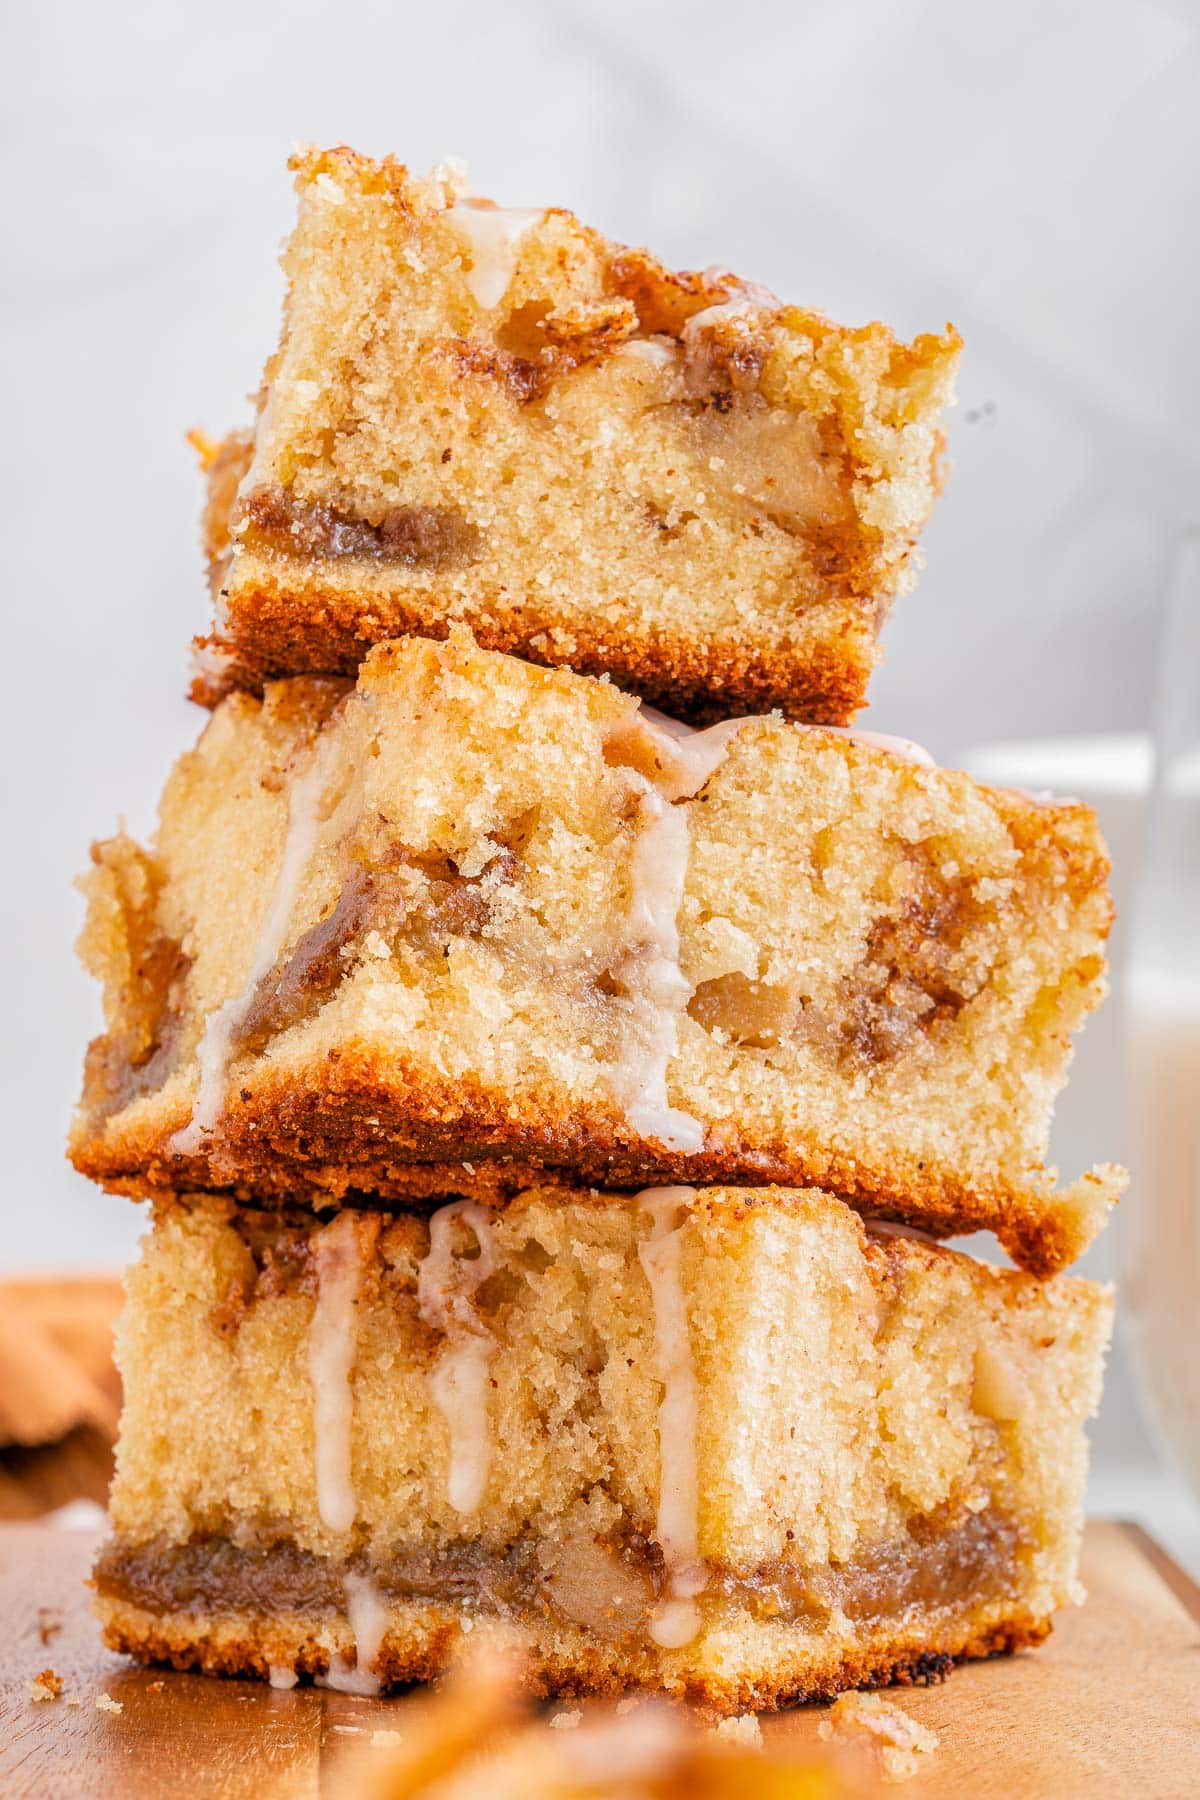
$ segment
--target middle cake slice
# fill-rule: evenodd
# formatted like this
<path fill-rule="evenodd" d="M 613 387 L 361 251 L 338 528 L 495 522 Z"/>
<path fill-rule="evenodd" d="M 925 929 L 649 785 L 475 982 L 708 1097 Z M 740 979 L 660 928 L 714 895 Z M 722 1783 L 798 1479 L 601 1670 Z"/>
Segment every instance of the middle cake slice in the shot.
<path fill-rule="evenodd" d="M 1070 1262 L 1100 1225 L 1119 1178 L 1102 1170 L 1058 1195 L 1041 1167 L 1053 1098 L 1064 1079 L 1071 1033 L 1102 994 L 1109 907 L 1105 850 L 1090 810 L 984 788 L 903 748 L 766 716 L 685 735 L 609 684 L 482 651 L 461 631 L 445 644 L 403 639 L 374 649 L 356 685 L 300 677 L 227 699 L 169 781 L 152 851 L 121 837 L 96 847 L 84 958 L 105 983 L 107 1032 L 92 1045 L 71 1152 L 83 1171 L 128 1192 L 221 1188 L 262 1201 L 305 1195 L 318 1207 L 360 1190 L 387 1203 L 454 1193 L 496 1198 L 551 1172 L 606 1186 L 685 1180 L 822 1182 L 864 1209 L 948 1233 L 990 1226 L 1022 1265 L 1042 1273 Z"/>

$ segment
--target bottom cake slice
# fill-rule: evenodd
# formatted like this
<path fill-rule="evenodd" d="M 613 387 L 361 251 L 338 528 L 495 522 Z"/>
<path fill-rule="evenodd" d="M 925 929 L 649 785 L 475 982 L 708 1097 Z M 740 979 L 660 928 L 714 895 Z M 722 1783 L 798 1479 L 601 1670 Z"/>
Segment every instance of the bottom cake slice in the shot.
<path fill-rule="evenodd" d="M 723 1711 L 770 1707 L 867 1683 L 928 1678 L 959 1659 L 1035 1643 L 1057 1607 L 1077 1597 L 1076 1564 L 1086 1463 L 1085 1421 L 1096 1405 L 1111 1317 L 1110 1293 L 1071 1276 L 1040 1282 L 861 1220 L 844 1204 L 816 1191 L 668 1188 L 629 1197 L 530 1190 L 497 1212 L 459 1201 L 426 1218 L 345 1209 L 329 1221 L 253 1211 L 216 1198 L 161 1201 L 130 1286 L 118 1343 L 126 1394 L 109 1540 L 94 1574 L 108 1644 L 149 1660 L 292 1683 L 302 1675 L 365 1693 L 438 1673 L 463 1637 L 496 1634 L 523 1651 L 536 1687 L 561 1694 L 653 1686 Z"/>

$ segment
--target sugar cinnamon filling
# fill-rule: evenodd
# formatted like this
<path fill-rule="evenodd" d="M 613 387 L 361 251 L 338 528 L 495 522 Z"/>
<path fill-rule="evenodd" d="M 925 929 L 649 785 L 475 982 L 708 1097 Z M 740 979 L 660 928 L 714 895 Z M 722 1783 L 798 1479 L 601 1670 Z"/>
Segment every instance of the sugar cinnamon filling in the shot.
<path fill-rule="evenodd" d="M 194 1154 L 213 1131 L 223 1108 L 227 1068 L 236 1037 L 252 1007 L 261 982 L 279 959 L 302 882 L 324 832 L 338 835 L 356 804 L 355 779 L 344 784 L 332 808 L 326 812 L 328 794 L 344 773 L 341 760 L 342 748 L 332 730 L 318 734 L 303 772 L 292 780 L 289 796 L 288 826 L 283 855 L 270 904 L 260 929 L 251 968 L 242 992 L 208 1014 L 197 1051 L 200 1079 L 190 1122 L 171 1138 L 171 1148 L 179 1154 Z"/>
<path fill-rule="evenodd" d="M 424 955 L 440 955 L 451 937 L 479 937 L 490 923 L 496 889 L 516 878 L 517 862 L 511 851 L 498 845 L 495 857 L 475 876 L 462 875 L 449 857 L 396 850 L 390 867 L 353 867 L 332 910 L 301 936 L 292 950 L 262 975 L 229 1037 L 230 1054 L 256 1053 L 280 1033 L 316 1015 L 354 965 L 367 934 L 377 933 L 394 952 L 401 942 Z"/>
<path fill-rule="evenodd" d="M 235 532 L 238 542 L 251 551 L 298 558 L 359 559 L 441 572 L 465 567 L 480 556 L 483 542 L 478 528 L 451 507 L 423 505 L 390 507 L 375 522 L 323 501 L 304 501 L 282 486 L 265 486 L 254 489 L 239 502 Z"/>
<path fill-rule="evenodd" d="M 711 352 L 706 364 L 720 384 L 701 398 L 686 396 L 671 403 L 677 415 L 681 455 L 691 455 L 705 474 L 704 514 L 720 516 L 727 531 L 761 536 L 769 527 L 796 541 L 809 567 L 824 580 L 832 580 L 859 555 L 861 530 L 848 497 L 848 475 L 823 445 L 820 426 L 739 392 L 736 360 Z M 221 579 L 238 550 L 297 561 L 378 564 L 383 569 L 424 574 L 460 574 L 489 557 L 489 540 L 482 528 L 452 504 L 421 502 L 395 504 L 382 484 L 377 497 L 354 508 L 344 500 L 302 498 L 291 487 L 266 482 L 243 492 L 210 527 L 210 574 Z M 517 355 L 501 346 L 454 338 L 438 346 L 435 354 L 461 379 L 487 378 L 524 408 L 544 400 L 553 382 L 616 349 L 656 348 L 640 339 L 609 343 L 600 329 L 594 341 L 562 343 L 543 333 L 531 355 Z M 677 538 L 700 519 L 700 513 L 683 505 L 665 508 L 651 497 L 630 496 L 630 518 L 658 537 Z M 714 477 L 713 464 L 726 472 Z"/>
<path fill-rule="evenodd" d="M 699 984 L 687 1004 L 688 1016 L 742 1048 L 772 1050 L 791 1039 L 817 1048 L 827 1060 L 844 1068 L 870 1068 L 894 1062 L 919 1038 L 936 1038 L 986 986 L 991 977 L 990 960 L 980 953 L 979 928 L 986 924 L 986 909 L 973 897 L 971 879 L 933 871 L 933 855 L 921 845 L 908 846 L 905 869 L 907 894 L 870 926 L 862 960 L 839 984 L 831 1001 L 815 1001 L 794 985 L 763 982 L 735 971 Z"/>
<path fill-rule="evenodd" d="M 286 1538 L 252 1549 L 217 1535 L 178 1544 L 110 1542 L 101 1553 L 94 1575 L 99 1593 L 154 1611 L 284 1613 L 347 1617 L 348 1576 L 368 1577 L 383 1606 L 411 1601 L 441 1603 L 491 1616 L 554 1616 L 608 1641 L 645 1636 L 668 1588 L 662 1552 L 648 1536 L 631 1531 L 621 1536 L 579 1532 L 557 1540 L 525 1536 L 500 1552 L 461 1542 L 437 1551 L 396 1549 L 368 1564 L 360 1557 L 343 1562 L 316 1556 Z M 862 1551 L 846 1564 L 807 1568 L 784 1558 L 747 1570 L 709 1564 L 706 1590 L 694 1600 L 704 1625 L 717 1625 L 734 1614 L 826 1631 L 845 1618 L 860 1628 L 894 1623 L 916 1613 L 925 1617 L 1017 1598 L 1026 1580 L 1027 1540 L 1015 1522 L 998 1510 L 989 1509 L 952 1520 L 916 1520 L 905 1535 Z"/>

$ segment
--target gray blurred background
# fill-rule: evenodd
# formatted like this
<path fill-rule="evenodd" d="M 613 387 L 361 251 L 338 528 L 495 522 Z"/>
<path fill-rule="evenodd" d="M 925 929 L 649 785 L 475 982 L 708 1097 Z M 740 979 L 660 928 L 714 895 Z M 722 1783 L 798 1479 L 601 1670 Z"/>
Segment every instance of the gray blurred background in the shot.
<path fill-rule="evenodd" d="M 82 910 L 71 886 L 91 840 L 124 819 L 146 833 L 169 761 L 201 724 L 183 698 L 188 639 L 208 618 L 197 540 L 199 482 L 182 432 L 240 422 L 276 333 L 282 288 L 275 253 L 293 215 L 286 157 L 293 140 L 344 141 L 424 167 L 452 152 L 467 157 L 475 185 L 508 204 L 566 204 L 606 232 L 693 267 L 719 262 L 850 322 L 879 316 L 909 334 L 954 320 L 967 338 L 959 405 L 951 419 L 952 480 L 926 539 L 928 566 L 916 593 L 896 608 L 867 723 L 924 740 L 942 760 L 1005 772 L 987 741 L 1141 732 L 1150 722 L 1157 615 L 1173 538 L 1196 505 L 1200 152 L 1200 32 L 1186 0 L 869 1 L 845 5 L 659 0 L 391 6 L 315 0 L 281 6 L 9 2 L 3 75 L 7 229 L 2 293 L 8 426 L 3 436 L 8 685 L 2 719 L 7 794 L 3 1075 L 7 1180 L 0 1268 L 111 1266 L 130 1252 L 141 1224 L 133 1205 L 95 1193 L 63 1163 L 61 1144 L 98 1002 L 70 953 Z M 1152 1458 L 1118 1349 L 1098 1433 L 1094 1506 L 1144 1516 L 1185 1556 L 1200 1560 L 1196 1515 Z M 1063 1168 L 1125 1152 L 1117 1008 L 1087 1039 L 1057 1135 Z M 1100 774 L 1092 746 L 1037 748 L 1026 761 L 1099 799 L 1116 846 L 1122 897 L 1136 877 L 1138 745 L 1123 736 Z M 1117 1254 L 1107 1242 L 1094 1261 L 1110 1273 Z"/>

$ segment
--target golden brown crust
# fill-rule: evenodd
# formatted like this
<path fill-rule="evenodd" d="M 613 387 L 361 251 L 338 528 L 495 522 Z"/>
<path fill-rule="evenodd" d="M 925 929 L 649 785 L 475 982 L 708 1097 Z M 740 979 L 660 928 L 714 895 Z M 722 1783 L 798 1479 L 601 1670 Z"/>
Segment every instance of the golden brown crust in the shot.
<path fill-rule="evenodd" d="M 613 680 L 665 712 L 695 724 L 782 707 L 791 715 L 816 724 L 847 725 L 865 702 L 867 684 L 878 657 L 875 636 L 884 608 L 880 598 L 846 599 L 846 619 L 828 643 L 791 653 L 733 638 L 701 640 L 659 632 L 653 642 L 595 614 L 590 628 L 572 622 L 567 646 L 558 614 L 529 600 L 513 608 L 499 591 L 480 591 L 472 605 L 456 604 L 452 616 L 436 590 L 411 588 L 373 599 L 370 606 L 337 584 L 330 566 L 317 561 L 289 571 L 283 558 L 242 555 L 240 586 L 227 600 L 227 632 L 194 640 L 199 659 L 190 690 L 192 700 L 212 708 L 232 689 L 260 690 L 266 681 L 315 671 L 354 676 L 373 642 L 410 635 L 446 640 L 453 619 L 468 624 L 481 648 L 513 654 L 540 665 Z M 220 533 L 208 539 L 210 560 L 220 579 L 224 565 Z M 206 654 L 216 651 L 220 666 L 209 666 Z"/>
<path fill-rule="evenodd" d="M 868 1687 L 924 1685 L 944 1679 L 954 1664 L 1037 1646 L 1051 1632 L 1051 1621 L 1015 1606 L 1006 1617 L 989 1608 L 979 1620 L 965 1614 L 941 1623 L 863 1630 L 856 1645 L 837 1644 L 817 1651 L 798 1634 L 774 1631 L 751 1667 L 726 1666 L 720 1674 L 636 1649 L 595 1641 L 579 1630 L 507 1627 L 506 1634 L 525 1653 L 527 1685 L 538 1696 L 579 1697 L 613 1695 L 641 1686 L 668 1693 L 717 1714 L 776 1710 L 797 1702 L 827 1700 L 844 1691 Z M 271 1667 L 293 1668 L 304 1677 L 321 1678 L 328 1674 L 331 1652 L 351 1653 L 352 1640 L 344 1620 L 297 1615 L 270 1617 L 151 1613 L 122 1600 L 101 1594 L 95 1603 L 108 1647 L 141 1661 L 214 1674 L 266 1679 Z M 375 1666 L 385 1691 L 436 1678 L 446 1670 L 463 1644 L 462 1615 L 448 1606 L 414 1602 L 391 1607 L 389 1628 Z"/>
<path fill-rule="evenodd" d="M 216 1128 L 207 1154 L 182 1156 L 170 1149 L 170 1135 L 188 1122 L 184 1111 L 153 1133 L 121 1117 L 92 1129 L 78 1123 L 69 1148 L 73 1165 L 108 1189 L 138 1197 L 210 1189 L 271 1206 L 304 1201 L 320 1209 L 370 1196 L 369 1204 L 397 1209 L 459 1194 L 498 1204 L 524 1189 L 561 1179 L 614 1190 L 665 1184 L 825 1187 L 868 1215 L 907 1222 L 944 1238 L 981 1229 L 992 1230 L 1019 1266 L 1039 1276 L 1056 1273 L 1077 1259 L 1095 1234 L 1121 1186 L 1116 1176 L 1092 1175 L 1095 1205 L 1068 1205 L 1050 1188 L 970 1180 L 949 1165 L 890 1158 L 885 1166 L 847 1155 L 811 1134 L 788 1145 L 746 1143 L 730 1125 L 711 1128 L 704 1151 L 694 1156 L 659 1150 L 633 1133 L 618 1112 L 584 1107 L 555 1092 L 524 1099 L 489 1091 L 465 1079 L 435 1084 L 391 1054 L 383 1061 L 361 1042 L 335 1054 L 307 1081 L 266 1068 L 247 1078 Z"/>

